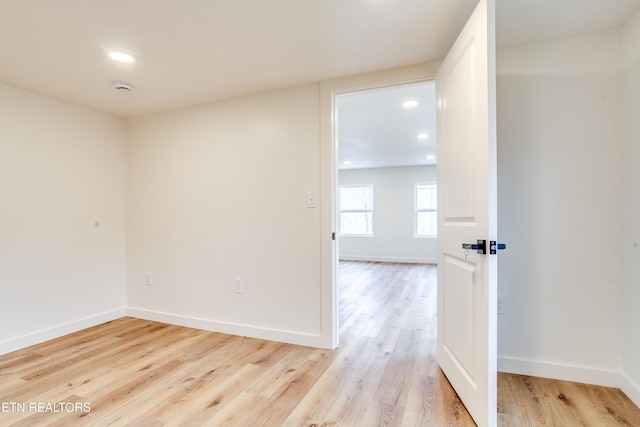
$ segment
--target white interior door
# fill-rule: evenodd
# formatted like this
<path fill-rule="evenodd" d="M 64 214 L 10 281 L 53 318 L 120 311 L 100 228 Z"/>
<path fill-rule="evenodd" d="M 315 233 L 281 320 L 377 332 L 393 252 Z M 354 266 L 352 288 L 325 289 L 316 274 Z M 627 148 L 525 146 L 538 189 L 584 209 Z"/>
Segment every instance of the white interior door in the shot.
<path fill-rule="evenodd" d="M 497 240 L 495 97 L 495 65 L 494 0 L 481 0 L 443 63 L 436 77 L 438 105 L 438 244 L 438 363 L 479 427 L 495 426 L 497 419 L 497 388 L 496 384 L 497 346 L 497 255 L 481 255 L 475 250 L 470 250 L 467 256 L 462 248 L 463 243 L 477 244 L 477 239 Z"/>

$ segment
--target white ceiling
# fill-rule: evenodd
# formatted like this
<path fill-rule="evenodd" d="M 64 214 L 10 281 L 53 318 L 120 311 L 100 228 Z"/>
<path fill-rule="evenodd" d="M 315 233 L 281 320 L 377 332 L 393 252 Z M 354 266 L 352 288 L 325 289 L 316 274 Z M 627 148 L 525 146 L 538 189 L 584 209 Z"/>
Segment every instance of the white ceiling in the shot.
<path fill-rule="evenodd" d="M 124 118 L 207 103 L 248 94 L 315 82 L 332 78 L 442 59 L 478 0 L 78 0 L 0 0 L 0 82 Z M 586 32 L 619 27 L 639 4 L 640 0 L 497 0 L 497 45 L 502 48 L 558 39 Z M 121 50 L 134 55 L 137 60 L 131 64 L 116 63 L 106 56 L 109 50 Z M 117 93 L 111 84 L 115 79 L 134 83 L 134 92 L 127 94 Z"/>
<path fill-rule="evenodd" d="M 622 26 L 634 11 L 640 7 L 640 0 L 496 0 L 496 32 L 498 49 L 527 45 L 534 43 L 558 40 L 564 38 L 597 31 L 618 28 Z"/>
<path fill-rule="evenodd" d="M 436 129 L 435 116 L 436 103 L 434 82 L 422 82 L 338 95 L 336 100 L 338 145 L 339 149 L 338 160 L 340 169 L 351 169 L 436 164 Z M 407 100 L 415 100 L 419 104 L 414 108 L 403 108 L 402 103 Z M 427 138 L 419 138 L 418 134 L 427 134 Z M 430 154 L 434 159 L 426 159 Z"/>
<path fill-rule="evenodd" d="M 0 81 L 121 117 L 129 117 L 201 104 L 247 94 L 310 83 L 332 78 L 430 61 L 444 56 L 477 0 L 108 0 L 0 0 Z M 114 49 L 128 52 L 138 59 L 132 64 L 114 63 L 105 53 Z M 134 84 L 136 90 L 125 97 L 112 88 L 113 80 L 125 80 Z"/>

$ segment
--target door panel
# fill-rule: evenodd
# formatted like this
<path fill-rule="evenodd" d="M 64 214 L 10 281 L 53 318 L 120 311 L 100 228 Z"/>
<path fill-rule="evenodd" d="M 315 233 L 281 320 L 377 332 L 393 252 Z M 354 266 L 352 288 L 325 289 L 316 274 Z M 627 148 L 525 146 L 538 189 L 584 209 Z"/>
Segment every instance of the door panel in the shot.
<path fill-rule="evenodd" d="M 497 354 L 497 261 L 495 255 L 483 255 L 472 249 L 466 253 L 462 248 L 462 243 L 476 243 L 477 239 L 497 240 L 497 231 L 495 109 L 495 51 L 493 23 L 494 0 L 481 0 L 442 65 L 436 78 L 438 105 L 438 231 L 438 363 L 476 422 L 480 427 L 497 425 L 497 393 L 496 376 Z"/>
<path fill-rule="evenodd" d="M 447 184 L 447 192 L 443 193 L 444 199 L 442 205 L 445 221 L 473 221 L 474 203 L 473 179 L 475 174 L 473 168 L 473 148 L 472 144 L 474 128 L 468 123 L 474 123 L 474 116 L 473 105 L 467 100 L 474 95 L 473 82 L 467 78 L 472 72 L 472 45 L 467 47 L 456 57 L 452 59 L 456 62 L 451 65 L 449 76 L 440 75 L 437 84 L 439 93 L 443 93 L 442 87 L 445 86 L 448 92 L 448 96 L 440 98 L 445 105 L 441 106 L 440 115 L 441 122 L 438 127 L 438 131 L 442 133 L 439 138 L 444 137 L 447 142 L 440 147 L 444 152 L 447 163 L 447 167 L 443 169 L 444 179 Z M 460 123 L 467 124 L 460 127 Z"/>
<path fill-rule="evenodd" d="M 475 388 L 476 367 L 474 363 L 473 355 L 475 335 L 474 330 L 474 317 L 476 297 L 473 291 L 474 285 L 475 268 L 473 264 L 463 262 L 455 257 L 446 256 L 444 262 L 444 282 L 450 285 L 443 288 L 444 313 L 443 349 L 456 364 L 458 369 L 465 375 Z"/>

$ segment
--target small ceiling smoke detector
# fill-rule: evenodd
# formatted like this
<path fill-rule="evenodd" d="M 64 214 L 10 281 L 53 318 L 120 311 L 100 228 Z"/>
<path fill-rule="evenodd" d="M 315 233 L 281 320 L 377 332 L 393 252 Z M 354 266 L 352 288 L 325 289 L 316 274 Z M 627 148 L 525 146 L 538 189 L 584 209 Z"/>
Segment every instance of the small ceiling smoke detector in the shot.
<path fill-rule="evenodd" d="M 128 93 L 133 91 L 133 85 L 130 83 L 122 81 L 114 81 L 113 83 L 116 90 L 117 91 L 123 93 Z"/>

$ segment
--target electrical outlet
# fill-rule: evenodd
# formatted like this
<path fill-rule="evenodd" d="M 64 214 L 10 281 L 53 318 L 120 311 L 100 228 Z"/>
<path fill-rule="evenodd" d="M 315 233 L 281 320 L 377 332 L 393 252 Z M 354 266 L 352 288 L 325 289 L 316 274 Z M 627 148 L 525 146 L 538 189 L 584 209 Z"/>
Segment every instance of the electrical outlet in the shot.
<path fill-rule="evenodd" d="M 243 280 L 242 278 L 235 278 L 234 281 L 234 293 L 240 294 L 244 293 Z"/>
<path fill-rule="evenodd" d="M 497 308 L 498 314 L 507 314 L 507 296 L 505 295 L 499 295 L 497 301 Z"/>

